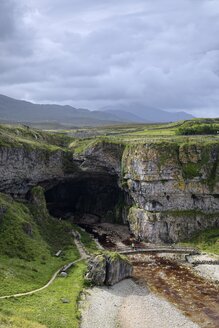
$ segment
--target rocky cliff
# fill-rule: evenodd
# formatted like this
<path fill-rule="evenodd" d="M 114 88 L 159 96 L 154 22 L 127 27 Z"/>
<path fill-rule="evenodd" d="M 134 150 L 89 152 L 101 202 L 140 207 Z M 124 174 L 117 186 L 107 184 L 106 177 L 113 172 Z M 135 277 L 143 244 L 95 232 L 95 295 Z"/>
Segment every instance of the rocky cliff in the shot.
<path fill-rule="evenodd" d="M 0 191 L 24 198 L 33 186 L 42 185 L 47 190 L 56 185 L 57 189 L 50 193 L 51 201 L 58 202 L 62 197 L 62 206 L 68 197 L 68 205 L 74 202 L 74 209 L 83 209 L 90 196 L 91 202 L 86 211 L 93 210 L 95 215 L 101 208 L 101 213 L 110 213 L 110 221 L 114 215 L 121 216 L 124 222 L 129 224 L 131 230 L 136 237 L 151 242 L 176 242 L 190 237 L 194 232 L 219 225 L 219 144 L 217 139 L 204 139 L 200 141 L 191 141 L 185 138 L 177 141 L 153 141 L 142 143 L 129 142 L 120 143 L 116 142 L 92 140 L 83 144 L 76 140 L 73 147 L 67 148 L 53 140 L 48 142 L 45 136 L 38 135 L 32 133 L 31 138 L 21 137 L 17 142 L 17 135 L 8 141 L 0 143 Z M 61 180 L 63 185 L 57 187 Z M 72 197 L 69 197 L 73 188 Z M 118 197 L 120 192 L 123 197 Z M 64 181 L 68 181 L 68 185 Z"/>
<path fill-rule="evenodd" d="M 51 151 L 48 150 L 35 148 L 36 149 L 27 149 L 24 147 L 15 148 L 13 147 L 2 147 L 0 150 L 0 191 L 13 194 L 25 195 L 31 187 L 36 185 L 44 181 L 62 177 L 64 176 L 63 162 L 63 158 L 64 154 L 62 150 Z"/>
<path fill-rule="evenodd" d="M 94 285 L 106 285 L 111 286 L 126 278 L 132 277 L 132 266 L 125 257 L 118 254 L 118 253 L 107 252 L 95 256 L 90 259 L 88 267 L 87 279 L 91 281 Z"/>
<path fill-rule="evenodd" d="M 26 126 L 20 127 L 0 126 L 0 191 L 12 194 L 16 196 L 23 197 L 32 187 L 42 183 L 51 182 L 57 179 L 61 179 L 67 174 L 71 174 L 76 172 L 76 166 L 73 162 L 71 153 L 66 147 L 68 140 L 67 138 L 57 135 L 47 134 L 41 131 L 33 130 Z"/>
<path fill-rule="evenodd" d="M 167 141 L 125 145 L 113 144 L 106 147 L 105 143 L 96 145 L 83 152 L 83 161 L 82 168 L 89 170 L 90 163 L 94 171 L 94 158 L 99 168 L 103 167 L 110 172 L 118 175 L 118 182 L 126 194 L 124 206 L 123 217 L 136 237 L 153 243 L 166 242 L 176 242 L 190 237 L 194 232 L 219 225 L 219 145 L 217 141 L 188 142 L 181 142 Z"/>
<path fill-rule="evenodd" d="M 128 216 L 130 227 L 135 236 L 150 242 L 176 242 L 189 237 L 195 232 L 210 227 L 219 225 L 219 217 L 218 213 L 219 209 L 219 145 L 217 142 L 192 144 L 188 143 L 164 142 L 160 143 L 153 143 L 135 146 L 131 146 L 127 148 L 123 158 L 123 178 L 126 183 L 126 189 L 133 200 L 134 206 L 130 208 Z"/>

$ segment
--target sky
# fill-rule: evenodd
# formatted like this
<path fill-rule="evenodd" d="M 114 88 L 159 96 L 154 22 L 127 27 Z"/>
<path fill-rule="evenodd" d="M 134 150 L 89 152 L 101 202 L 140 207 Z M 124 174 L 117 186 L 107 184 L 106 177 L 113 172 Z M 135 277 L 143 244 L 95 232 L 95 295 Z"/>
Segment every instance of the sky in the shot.
<path fill-rule="evenodd" d="M 23 99 L 39 103 L 51 103 L 68 104 L 78 107 L 97 109 L 107 105 L 117 105 L 126 103 L 137 102 L 149 107 L 154 107 L 172 111 L 183 110 L 198 116 L 219 116 L 219 0 L 78 0 L 0 0 L 0 93 L 19 99 Z"/>

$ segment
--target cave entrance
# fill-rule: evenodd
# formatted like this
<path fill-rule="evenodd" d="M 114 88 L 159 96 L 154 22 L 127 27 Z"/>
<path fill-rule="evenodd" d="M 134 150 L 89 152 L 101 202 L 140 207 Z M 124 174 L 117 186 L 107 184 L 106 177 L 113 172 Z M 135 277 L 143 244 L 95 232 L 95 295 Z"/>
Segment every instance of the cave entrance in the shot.
<path fill-rule="evenodd" d="M 113 222 L 122 223 L 122 210 L 124 199 L 124 194 L 118 185 L 118 180 L 117 176 L 107 175 L 91 175 L 74 178 L 69 178 L 59 182 L 54 186 L 45 192 L 45 196 L 49 212 L 54 216 L 60 218 L 65 218 L 67 219 L 72 218 L 75 223 L 83 223 L 86 217 L 91 220 L 97 220 L 97 222 Z"/>

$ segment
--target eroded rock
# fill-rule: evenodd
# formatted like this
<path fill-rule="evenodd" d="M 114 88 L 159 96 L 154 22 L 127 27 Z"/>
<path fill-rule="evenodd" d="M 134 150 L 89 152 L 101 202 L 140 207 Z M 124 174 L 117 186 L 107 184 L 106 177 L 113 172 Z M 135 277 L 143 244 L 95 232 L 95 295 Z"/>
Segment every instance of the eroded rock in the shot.
<path fill-rule="evenodd" d="M 135 235 L 136 239 L 139 239 L 154 243 L 175 243 L 192 237 L 195 232 L 219 226 L 219 217 L 218 213 L 205 213 L 198 211 L 183 211 L 161 212 L 155 212 L 145 211 L 144 209 L 133 207 L 129 209 L 129 214 L 128 218 L 130 226 L 131 232 Z"/>
<path fill-rule="evenodd" d="M 113 285 L 124 279 L 128 278 L 132 276 L 132 266 L 125 257 L 117 253 L 113 253 L 107 252 L 108 253 L 103 253 L 93 257 L 90 259 L 88 268 L 87 279 L 96 285 Z"/>

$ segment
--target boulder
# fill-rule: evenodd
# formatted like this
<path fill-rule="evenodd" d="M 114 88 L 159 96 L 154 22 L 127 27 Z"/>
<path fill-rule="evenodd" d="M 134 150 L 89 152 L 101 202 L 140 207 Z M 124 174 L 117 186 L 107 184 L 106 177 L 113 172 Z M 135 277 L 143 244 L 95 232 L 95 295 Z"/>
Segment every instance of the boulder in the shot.
<path fill-rule="evenodd" d="M 103 254 L 92 257 L 89 261 L 88 266 L 88 272 L 86 278 L 94 284 L 99 286 L 104 285 L 106 276 L 106 259 Z"/>
<path fill-rule="evenodd" d="M 122 280 L 128 278 L 132 276 L 132 266 L 129 262 L 126 257 L 122 256 L 118 253 L 112 252 L 107 252 L 95 256 L 90 259 L 88 267 L 88 272 L 86 278 L 94 284 L 99 286 L 104 285 L 112 286 Z"/>
<path fill-rule="evenodd" d="M 113 255 L 108 255 L 106 258 L 106 275 L 105 284 L 111 286 L 126 278 L 128 278 L 132 276 L 132 266 L 129 262 L 125 256 L 122 256 L 117 253 L 113 253 Z"/>

